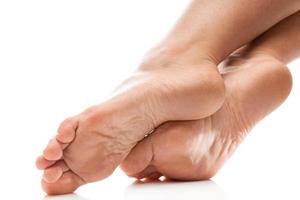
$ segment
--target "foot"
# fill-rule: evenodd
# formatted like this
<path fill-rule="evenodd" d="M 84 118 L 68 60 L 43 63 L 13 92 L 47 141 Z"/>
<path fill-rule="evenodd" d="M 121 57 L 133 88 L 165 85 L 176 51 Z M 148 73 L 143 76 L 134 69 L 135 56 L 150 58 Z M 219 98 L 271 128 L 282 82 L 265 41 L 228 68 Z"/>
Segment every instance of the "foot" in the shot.
<path fill-rule="evenodd" d="M 211 116 L 200 120 L 176 122 L 167 122 L 156 129 L 153 133 L 137 144 L 121 165 L 122 169 L 130 176 L 140 179 L 158 179 L 161 175 L 171 179 L 184 180 L 201 180 L 211 178 L 232 154 L 253 126 L 260 120 L 282 103 L 288 95 L 291 88 L 291 76 L 288 69 L 281 63 L 272 57 L 260 54 L 245 58 L 237 56 L 229 58 L 223 70 L 228 72 L 223 75 L 225 82 L 227 93 L 225 101 L 221 109 Z"/>
<path fill-rule="evenodd" d="M 123 160 L 134 146 L 156 127 L 167 121 L 174 120 L 188 120 L 197 119 L 209 115 L 214 112 L 222 105 L 224 98 L 224 82 L 216 68 L 213 64 L 206 62 L 200 65 L 180 67 L 176 66 L 164 67 L 157 68 L 150 70 L 143 68 L 134 76 L 123 84 L 109 100 L 99 105 L 91 107 L 80 114 L 66 120 L 59 126 L 57 137 L 50 141 L 42 156 L 38 158 L 37 163 L 38 169 L 45 169 L 42 183 L 44 190 L 49 194 L 60 194 L 73 192 L 78 187 L 83 184 L 100 180 L 110 175 Z"/>

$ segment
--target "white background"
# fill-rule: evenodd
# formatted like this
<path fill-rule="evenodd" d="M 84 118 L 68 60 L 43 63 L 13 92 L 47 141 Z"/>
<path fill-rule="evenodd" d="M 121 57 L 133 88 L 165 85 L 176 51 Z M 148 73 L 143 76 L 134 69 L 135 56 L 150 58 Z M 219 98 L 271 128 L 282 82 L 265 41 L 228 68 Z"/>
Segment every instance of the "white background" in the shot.
<path fill-rule="evenodd" d="M 76 1 L 53 0 L 49 1 L 34 0 L 0 0 L 0 174 L 0 199 L 43 199 L 44 195 L 39 184 L 41 173 L 34 168 L 35 157 L 41 153 L 49 138 L 54 135 L 58 124 L 66 117 L 77 113 L 89 105 L 100 102 L 116 85 L 136 68 L 146 50 L 158 42 L 175 21 L 188 1 L 160 0 L 136 0 L 124 1 L 120 0 Z M 81 196 L 71 195 L 62 198 L 80 200 L 89 199 L 200 199 L 300 199 L 299 185 L 300 177 L 300 137 L 299 133 L 300 71 L 300 61 L 296 61 L 289 65 L 294 78 L 294 88 L 288 100 L 278 109 L 259 124 L 251 133 L 232 158 L 212 181 L 187 183 L 171 183 L 148 185 L 137 185 L 118 170 L 112 177 L 101 182 L 85 186 L 76 192 Z"/>

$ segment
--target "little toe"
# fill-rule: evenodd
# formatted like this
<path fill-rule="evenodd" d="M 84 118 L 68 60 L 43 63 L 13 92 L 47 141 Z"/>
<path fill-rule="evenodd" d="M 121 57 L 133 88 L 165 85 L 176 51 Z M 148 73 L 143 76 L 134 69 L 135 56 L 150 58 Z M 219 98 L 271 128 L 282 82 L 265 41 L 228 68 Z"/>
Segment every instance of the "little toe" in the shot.
<path fill-rule="evenodd" d="M 56 139 L 62 143 L 69 143 L 73 141 L 75 137 L 76 130 L 78 125 L 78 120 L 75 118 L 69 118 L 65 120 L 61 123 L 61 124 L 58 129 L 58 136 L 57 134 Z"/>
<path fill-rule="evenodd" d="M 151 176 L 153 180 L 155 177 L 155 176 L 161 175 L 158 178 L 162 175 L 161 174 L 157 172 L 156 168 L 154 166 L 150 165 L 151 166 L 148 166 L 142 171 L 136 174 L 128 175 L 131 177 L 133 177 L 137 179 L 142 179 L 149 178 L 150 180 Z"/>
<path fill-rule="evenodd" d="M 70 170 L 66 172 L 54 183 L 49 183 L 43 180 L 42 181 L 42 187 L 45 192 L 49 195 L 57 195 L 62 194 L 73 193 L 77 188 L 85 183 L 80 177 L 71 171 Z"/>
<path fill-rule="evenodd" d="M 41 155 L 41 156 L 38 157 L 36 161 L 36 166 L 39 170 L 43 170 L 49 167 L 55 163 L 57 161 L 50 161 L 44 158 L 45 157 Z"/>
<path fill-rule="evenodd" d="M 159 178 L 163 176 L 161 173 L 157 172 L 154 172 L 150 174 L 145 177 L 148 181 L 159 180 Z"/>
<path fill-rule="evenodd" d="M 68 166 L 67 166 L 63 160 L 60 160 L 52 166 L 44 170 L 43 180 L 48 183 L 53 183 L 57 181 L 63 174 L 65 172 L 69 170 Z"/>
<path fill-rule="evenodd" d="M 123 161 L 120 166 L 123 171 L 129 176 L 131 177 L 135 177 L 135 175 L 144 170 L 150 165 L 153 159 L 153 147 L 151 137 L 153 136 L 151 135 L 146 138 L 145 138 L 136 145 L 127 156 Z"/>
<path fill-rule="evenodd" d="M 61 159 L 61 158 L 63 154 L 62 148 L 61 146 L 56 139 L 51 139 L 48 144 L 46 148 L 43 153 L 44 158 L 50 161 L 55 161 Z"/>

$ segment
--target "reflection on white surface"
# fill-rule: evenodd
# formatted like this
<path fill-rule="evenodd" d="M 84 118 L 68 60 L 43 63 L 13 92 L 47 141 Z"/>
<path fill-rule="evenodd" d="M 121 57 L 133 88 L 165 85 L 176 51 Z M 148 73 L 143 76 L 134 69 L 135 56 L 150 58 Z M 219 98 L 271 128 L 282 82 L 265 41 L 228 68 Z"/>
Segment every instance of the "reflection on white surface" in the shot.
<path fill-rule="evenodd" d="M 67 194 L 69 195 L 65 195 L 51 196 L 47 196 L 42 200 L 89 200 L 89 199 L 82 197 L 76 194 Z"/>
<path fill-rule="evenodd" d="M 125 194 L 125 200 L 141 200 L 139 199 L 148 200 L 181 200 L 185 199 L 190 200 L 197 200 L 201 199 L 208 200 L 228 200 L 225 193 L 212 181 L 203 181 L 199 182 L 163 182 L 147 183 L 137 182 L 131 185 L 126 189 Z"/>
<path fill-rule="evenodd" d="M 227 195 L 212 181 L 188 182 L 174 182 L 163 181 L 159 182 L 152 182 L 150 183 L 136 182 L 128 186 L 125 191 L 124 196 L 117 199 L 132 200 L 193 200 L 197 200 L 201 199 L 206 200 L 228 200 Z M 98 193 L 94 197 L 90 198 L 83 197 L 76 194 L 63 195 L 55 196 L 47 196 L 42 200 L 97 200 L 104 199 L 116 199 L 111 195 L 104 194 L 105 192 L 103 191 Z M 121 188 L 116 188 L 116 190 L 119 190 Z"/>

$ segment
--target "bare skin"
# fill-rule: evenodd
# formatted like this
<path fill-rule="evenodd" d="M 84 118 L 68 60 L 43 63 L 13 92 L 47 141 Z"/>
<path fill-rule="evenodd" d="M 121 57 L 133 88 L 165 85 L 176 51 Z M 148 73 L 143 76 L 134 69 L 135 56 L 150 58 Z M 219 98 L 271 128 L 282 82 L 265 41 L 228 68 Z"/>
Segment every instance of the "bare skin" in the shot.
<path fill-rule="evenodd" d="M 209 178 L 217 171 L 234 151 L 252 126 L 281 103 L 285 99 L 289 92 L 291 85 L 291 78 L 288 70 L 281 61 L 287 61 L 296 56 L 299 48 L 299 44 L 297 24 L 296 17 L 300 19 L 298 14 L 278 25 L 253 42 L 252 48 L 242 50 L 243 54 L 239 56 L 233 56 L 228 59 L 226 63 L 225 69 L 229 70 L 228 66 L 234 67 L 235 71 L 223 75 L 225 80 L 228 91 L 226 101 L 222 108 L 212 116 L 202 120 L 181 122 L 170 122 L 161 126 L 152 134 L 139 143 L 131 152 L 127 158 L 122 164 L 123 169 L 131 176 L 138 178 L 157 178 L 163 175 L 171 178 L 185 180 L 196 180 Z M 84 182 L 72 174 L 66 164 L 62 160 L 49 169 L 44 172 L 52 175 L 61 170 L 65 172 L 58 182 L 52 183 L 43 182 L 44 188 L 49 193 L 62 193 L 66 191 L 72 191 Z M 281 51 L 283 41 L 288 47 L 285 51 Z M 259 105 L 252 104 L 254 95 Z M 49 163 L 42 163 L 43 167 L 51 165 Z M 270 84 L 273 90 L 268 89 Z M 212 137 L 213 131 L 216 135 Z M 275 48 L 274 43 L 275 45 L 281 48 Z M 227 123 L 224 125 L 224 118 Z M 240 106 L 238 102 L 243 102 Z M 206 146 L 206 150 L 201 148 Z M 284 40 L 288 37 L 288 41 Z"/>
<path fill-rule="evenodd" d="M 221 168 L 224 163 L 234 152 L 238 146 L 256 123 L 266 115 L 282 103 L 288 95 L 291 87 L 291 78 L 286 66 L 275 59 L 266 55 L 254 55 L 249 58 L 235 57 L 234 60 L 228 59 L 236 71 L 227 73 L 223 75 L 228 93 L 225 101 L 221 109 L 211 116 L 200 120 L 196 120 L 175 122 L 168 122 L 162 125 L 154 132 L 135 146 L 135 147 L 123 162 L 121 166 L 128 176 L 134 177 L 140 179 L 157 179 L 162 176 L 172 179 L 181 180 L 203 180 L 211 178 Z"/>
<path fill-rule="evenodd" d="M 158 127 L 156 131 L 137 144 L 121 165 L 122 169 L 130 176 L 140 179 L 156 179 L 163 175 L 169 178 L 180 180 L 200 180 L 210 178 L 222 165 L 225 161 L 234 151 L 242 140 L 253 124 L 248 123 L 251 119 L 247 119 L 247 125 L 245 122 L 247 116 L 243 116 L 246 111 L 244 105 L 237 107 L 239 100 L 243 100 L 247 106 L 252 105 L 252 96 L 259 96 L 257 101 L 264 100 L 263 105 L 269 106 L 267 100 L 272 100 L 272 108 L 268 107 L 264 109 L 273 109 L 283 101 L 288 94 L 291 87 L 291 77 L 286 67 L 277 61 L 262 57 L 254 57 L 251 61 L 247 60 L 235 65 L 242 70 L 224 75 L 229 96 L 221 109 L 214 115 L 203 120 L 176 122 L 169 122 Z M 75 191 L 80 186 L 87 183 L 74 173 L 63 160 L 49 166 L 42 157 L 38 165 L 45 169 L 42 185 L 45 191 L 49 194 L 61 194 Z M 276 87 L 276 92 L 269 89 L 271 85 Z M 262 108 L 260 103 L 255 109 L 259 110 Z M 242 69 L 245 65 L 249 68 Z M 235 86 L 238 80 L 239 86 Z M 267 81 L 270 85 L 264 85 Z M 51 181 L 45 181 L 46 178 Z"/>
<path fill-rule="evenodd" d="M 218 110 L 225 100 L 224 89 L 224 82 L 217 69 L 217 64 L 231 51 L 249 41 L 285 17 L 291 14 L 300 7 L 299 1 L 289 0 L 289 4 L 281 0 L 273 0 L 272 2 L 250 1 L 247 11 L 257 12 L 257 6 L 268 7 L 270 10 L 269 15 L 265 12 L 258 12 L 253 19 L 253 14 L 249 12 L 243 19 L 236 20 L 240 15 L 242 6 L 244 2 L 240 0 L 233 9 L 228 5 L 231 14 L 227 15 L 218 9 L 220 7 L 207 1 L 195 1 L 167 38 L 150 52 L 141 66 L 139 71 L 126 81 L 109 100 L 99 105 L 94 106 L 77 115 L 66 120 L 59 126 L 57 137 L 50 141 L 42 156 L 37 159 L 38 168 L 45 169 L 43 180 L 44 190 L 49 194 L 59 194 L 72 192 L 81 184 L 100 180 L 110 175 L 114 170 L 126 157 L 134 146 L 156 127 L 168 121 L 187 120 L 193 120 L 206 117 Z M 217 23 L 206 32 L 201 29 L 197 29 L 186 32 L 189 27 L 198 27 L 197 20 L 209 24 L 214 17 Z M 229 30 L 225 31 L 221 34 L 216 34 L 224 22 L 239 27 L 234 29 L 241 37 L 233 36 Z M 218 11 L 219 15 L 215 17 L 215 13 L 206 13 L 202 20 L 193 18 L 200 12 L 202 3 L 206 5 L 205 9 Z M 266 18 L 267 23 L 256 23 L 261 16 Z M 243 26 L 256 24 L 250 31 Z M 177 45 L 177 39 L 188 38 L 188 40 L 180 41 Z M 204 42 L 203 31 L 207 34 Z M 170 60 L 171 55 L 177 58 Z"/>
<path fill-rule="evenodd" d="M 229 157 L 233 154 L 235 150 L 245 137 L 251 128 L 259 121 L 281 104 L 288 95 L 292 85 L 291 77 L 288 70 L 284 65 L 300 55 L 300 11 L 277 25 L 257 39 L 248 47 L 241 50 L 227 59 L 222 69 L 227 91 L 226 99 L 221 109 L 211 116 L 207 118 L 199 120 L 182 122 L 170 122 L 161 126 L 152 134 L 136 145 L 121 166 L 126 173 L 130 176 L 142 179 L 156 179 L 161 176 L 165 176 L 172 179 L 187 180 L 201 180 L 210 178 L 215 175 Z"/>

